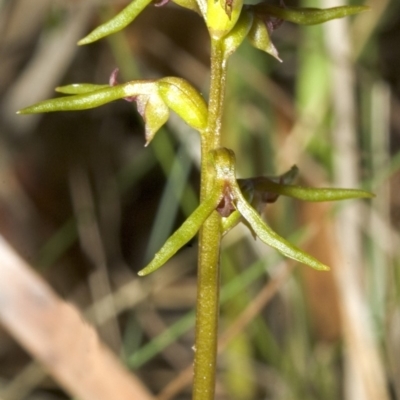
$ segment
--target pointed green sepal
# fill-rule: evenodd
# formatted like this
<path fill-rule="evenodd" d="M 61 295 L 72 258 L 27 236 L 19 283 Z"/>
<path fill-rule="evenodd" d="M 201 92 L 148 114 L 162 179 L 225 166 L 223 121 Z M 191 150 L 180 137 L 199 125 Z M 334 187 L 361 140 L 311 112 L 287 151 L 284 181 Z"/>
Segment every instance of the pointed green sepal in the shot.
<path fill-rule="evenodd" d="M 145 147 L 147 147 L 154 137 L 158 131 L 167 121 L 169 117 L 169 109 L 162 98 L 157 91 L 153 91 L 155 92 L 149 95 L 140 95 L 136 97 L 137 108 L 145 123 L 145 138 L 146 140 Z"/>
<path fill-rule="evenodd" d="M 122 84 L 114 87 L 107 87 L 86 93 L 46 100 L 25 108 L 17 112 L 17 114 L 30 114 L 51 112 L 60 111 L 67 111 L 91 109 L 105 104 L 115 100 L 120 99 L 126 96 L 126 91 Z"/>
<path fill-rule="evenodd" d="M 208 217 L 215 209 L 220 200 L 222 195 L 218 190 L 214 190 L 212 195 L 208 199 L 201 203 L 182 225 L 168 239 L 160 250 L 155 255 L 148 265 L 139 272 L 139 276 L 145 276 L 157 270 L 169 260 L 177 251 L 194 237 L 201 226 Z"/>
<path fill-rule="evenodd" d="M 70 85 L 58 88 L 59 91 L 68 92 L 78 92 L 79 94 L 46 100 L 25 108 L 17 112 L 17 114 L 29 114 L 62 111 L 85 110 L 101 106 L 115 100 L 126 98 L 135 98 L 138 96 L 149 96 L 157 91 L 156 82 L 150 80 L 146 81 L 138 80 L 114 86 L 102 85 L 95 85 L 92 87 L 102 87 L 93 91 L 87 91 L 91 85 L 85 84 Z"/>
<path fill-rule="evenodd" d="M 208 111 L 206 102 L 196 89 L 183 79 L 168 76 L 157 81 L 151 80 L 138 80 L 112 86 L 107 85 L 81 84 L 72 84 L 56 88 L 58 92 L 71 95 L 54 99 L 46 100 L 25 108 L 16 113 L 21 114 L 26 114 L 62 111 L 83 110 L 97 107 L 118 99 L 125 99 L 129 101 L 136 101 L 138 110 L 145 122 L 145 130 L 146 146 L 150 143 L 157 131 L 165 124 L 169 117 L 169 109 L 173 110 L 189 125 L 201 133 L 207 125 Z"/>
<path fill-rule="evenodd" d="M 259 3 L 253 6 L 254 13 L 261 15 L 265 15 L 275 17 L 287 21 L 303 25 L 309 25 L 320 24 L 331 20 L 348 16 L 360 13 L 369 9 L 367 6 L 342 6 L 325 9 L 311 8 L 295 8 L 274 6 L 263 2 L 264 3 Z"/>
<path fill-rule="evenodd" d="M 275 232 L 266 224 L 264 222 L 254 209 L 246 202 L 241 193 L 237 192 L 236 195 L 238 197 L 237 208 L 240 213 L 247 221 L 257 236 L 266 244 L 274 248 L 287 257 L 307 265 L 317 270 L 325 271 L 330 269 L 329 267 L 319 261 L 315 258 L 293 245 Z"/>
<path fill-rule="evenodd" d="M 232 30 L 223 38 L 224 54 L 224 58 L 227 59 L 230 55 L 234 53 L 243 41 L 249 32 L 253 22 L 253 14 L 243 9 L 239 19 Z"/>
<path fill-rule="evenodd" d="M 282 62 L 279 56 L 278 52 L 276 48 L 272 42 L 270 36 L 270 34 L 264 21 L 259 17 L 255 15 L 252 26 L 249 32 L 248 37 L 249 42 L 256 48 L 265 52 L 271 55 L 279 61 Z"/>
<path fill-rule="evenodd" d="M 84 94 L 96 91 L 97 90 L 108 88 L 111 86 L 109 85 L 100 85 L 87 83 L 84 83 L 80 84 L 73 84 L 57 87 L 55 90 L 56 92 L 64 94 L 76 95 L 77 94 Z"/>
<path fill-rule="evenodd" d="M 232 214 L 225 218 L 222 218 L 221 223 L 222 235 L 226 234 L 238 224 L 242 219 L 241 215 L 237 210 L 232 213 Z"/>
<path fill-rule="evenodd" d="M 293 185 L 287 185 L 274 182 L 267 178 L 263 179 L 257 177 L 258 181 L 254 183 L 254 190 L 261 192 L 270 192 L 310 202 L 318 202 L 335 201 L 353 199 L 373 198 L 375 196 L 373 193 L 362 190 L 356 189 L 328 188 L 312 188 Z"/>
<path fill-rule="evenodd" d="M 113 18 L 95 29 L 88 35 L 79 41 L 77 45 L 85 45 L 96 41 L 121 30 L 131 23 L 152 0 L 133 0 L 132 2 Z"/>

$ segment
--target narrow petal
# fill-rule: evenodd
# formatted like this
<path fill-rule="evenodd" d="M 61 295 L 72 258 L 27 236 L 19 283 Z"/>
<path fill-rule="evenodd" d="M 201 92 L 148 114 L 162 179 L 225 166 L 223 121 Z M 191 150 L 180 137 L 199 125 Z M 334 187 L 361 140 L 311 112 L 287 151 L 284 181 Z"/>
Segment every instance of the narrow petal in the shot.
<path fill-rule="evenodd" d="M 92 92 L 70 96 L 57 98 L 43 101 L 29 107 L 27 107 L 17 112 L 17 114 L 28 114 L 49 112 L 62 111 L 82 110 L 94 108 L 115 100 L 123 98 L 126 94 L 124 88 L 120 85 L 112 88 L 108 87 L 96 90 Z"/>
<path fill-rule="evenodd" d="M 303 25 L 311 25 L 324 23 L 330 20 L 344 17 L 360 13 L 369 9 L 367 6 L 342 6 L 325 9 L 311 8 L 300 8 L 280 7 L 262 2 L 255 5 L 254 8 L 256 14 L 273 16 L 287 21 Z"/>
<path fill-rule="evenodd" d="M 223 41 L 224 51 L 224 56 L 226 60 L 230 55 L 234 53 L 247 36 L 253 24 L 253 14 L 245 10 L 242 10 L 240 17 L 233 29 L 224 37 Z"/>
<path fill-rule="evenodd" d="M 145 137 L 146 141 L 145 146 L 147 146 L 151 141 L 160 128 L 166 123 L 169 117 L 169 109 L 161 97 L 157 93 L 147 97 L 145 105 L 142 109 L 140 105 L 140 100 L 142 96 L 137 97 L 138 110 L 141 114 L 144 119 L 145 123 Z"/>
<path fill-rule="evenodd" d="M 214 194 L 209 198 L 200 204 L 196 209 L 172 236 L 170 236 L 163 246 L 155 255 L 152 261 L 143 269 L 137 273 L 141 276 L 147 275 L 155 271 L 168 261 L 177 251 L 194 237 L 204 222 L 215 209 L 221 198 L 223 193 L 220 193 L 216 190 L 214 190 Z"/>
<path fill-rule="evenodd" d="M 293 185 L 285 185 L 273 182 L 271 180 L 267 179 L 261 181 L 260 177 L 254 188 L 255 191 L 270 192 L 306 201 L 315 202 L 335 201 L 342 200 L 368 198 L 373 198 L 374 194 L 363 190 L 355 189 L 329 188 L 311 188 Z"/>
<path fill-rule="evenodd" d="M 25 108 L 17 112 L 17 114 L 27 114 L 63 111 L 84 110 L 94 108 L 103 105 L 112 101 L 128 97 L 134 97 L 140 95 L 149 95 L 153 93 L 157 90 L 156 83 L 152 80 L 146 81 L 138 80 L 111 87 L 104 85 L 79 84 L 69 85 L 58 88 L 58 91 L 65 93 L 79 93 L 75 95 L 46 100 Z M 97 89 L 92 92 L 91 89 Z"/>
<path fill-rule="evenodd" d="M 241 221 L 241 215 L 236 209 L 230 216 L 226 218 L 222 218 L 221 223 L 222 231 L 222 235 L 225 235 Z"/>
<path fill-rule="evenodd" d="M 91 43 L 96 41 L 104 37 L 117 32 L 121 30 L 131 23 L 140 13 L 152 0 L 133 0 L 132 2 L 113 18 L 95 29 L 88 35 L 77 43 L 80 45 L 83 45 Z"/>
<path fill-rule="evenodd" d="M 85 94 L 93 92 L 97 90 L 103 89 L 109 87 L 109 85 L 100 85 L 88 83 L 82 83 L 78 84 L 73 84 L 62 86 L 55 88 L 56 92 L 65 94 L 74 95 L 81 94 Z"/>
<path fill-rule="evenodd" d="M 296 247 L 276 233 L 267 225 L 264 222 L 254 209 L 250 206 L 240 194 L 236 193 L 238 197 L 237 208 L 240 213 L 247 221 L 258 237 L 266 244 L 274 248 L 287 257 L 307 265 L 317 270 L 329 270 L 329 267 L 319 261 L 310 255 Z"/>
<path fill-rule="evenodd" d="M 255 16 L 252 26 L 248 35 L 248 38 L 250 42 L 254 47 L 267 53 L 271 55 L 279 61 L 282 62 L 279 56 L 279 54 L 276 48 L 272 42 L 270 37 L 270 33 L 266 25 L 263 20 L 259 17 Z"/>

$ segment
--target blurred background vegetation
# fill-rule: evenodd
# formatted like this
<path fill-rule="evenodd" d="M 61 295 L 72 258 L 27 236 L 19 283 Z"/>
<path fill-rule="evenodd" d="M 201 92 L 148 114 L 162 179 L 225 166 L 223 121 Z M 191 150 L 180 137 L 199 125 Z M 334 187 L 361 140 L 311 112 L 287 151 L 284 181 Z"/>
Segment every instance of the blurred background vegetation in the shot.
<path fill-rule="evenodd" d="M 221 267 L 222 284 L 219 370 L 216 399 L 333 400 L 400 399 L 400 276 L 399 271 L 400 175 L 400 0 L 369 0 L 372 10 L 354 18 L 302 29 L 287 22 L 272 35 L 283 64 L 244 43 L 230 61 L 223 144 L 236 152 L 240 177 L 280 174 L 296 163 L 300 169 L 300 185 L 360 187 L 377 193 L 374 201 L 333 204 L 306 204 L 282 198 L 265 210 L 265 218 L 274 229 L 332 267 L 332 272 L 322 273 L 289 262 L 254 239 L 244 226 L 238 227 L 224 238 Z M 190 391 L 181 372 L 191 365 L 196 287 L 196 239 L 153 276 L 138 279 L 136 273 L 197 204 L 199 177 L 199 145 L 197 136 L 174 115 L 148 148 L 144 148 L 143 123 L 134 105 L 121 101 L 89 111 L 20 117 L 14 111 L 43 99 L 53 97 L 55 86 L 77 82 L 107 83 L 113 68 L 120 67 L 120 81 L 176 75 L 188 79 L 207 97 L 209 49 L 207 33 L 199 16 L 170 4 L 160 8 L 150 6 L 123 32 L 89 46 L 76 47 L 77 40 L 126 5 L 126 0 L 0 0 L 0 232 L 26 260 L 44 276 L 62 297 L 77 305 L 97 328 L 102 339 L 161 398 L 189 399 Z M 69 398 L 51 378 L 0 327 L 0 398 L 4 400 Z M 345 2 L 325 0 L 286 1 L 290 6 L 331 7 Z M 366 4 L 360 0 L 349 4 Z"/>

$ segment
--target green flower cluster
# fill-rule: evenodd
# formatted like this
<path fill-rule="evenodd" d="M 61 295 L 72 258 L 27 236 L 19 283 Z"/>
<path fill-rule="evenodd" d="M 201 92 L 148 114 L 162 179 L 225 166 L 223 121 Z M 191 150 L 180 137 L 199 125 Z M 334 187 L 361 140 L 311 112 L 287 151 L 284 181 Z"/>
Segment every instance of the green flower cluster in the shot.
<path fill-rule="evenodd" d="M 287 241 L 272 230 L 262 219 L 256 209 L 260 210 L 267 202 L 274 201 L 280 194 L 307 201 L 329 201 L 356 198 L 370 198 L 372 194 L 361 190 L 317 188 L 306 188 L 290 184 L 297 172 L 296 167 L 277 178 L 259 177 L 236 181 L 235 170 L 235 157 L 233 151 L 222 147 L 206 153 L 214 182 L 212 188 L 207 196 L 176 232 L 169 238 L 153 259 L 139 274 L 145 275 L 154 271 L 160 267 L 194 236 L 209 216 L 214 212 L 219 212 L 222 217 L 221 233 L 225 233 L 243 219 L 258 238 L 284 255 L 319 270 L 328 270 L 328 267 Z M 137 80 L 121 84 L 116 84 L 116 72 L 111 75 L 110 85 L 74 84 L 57 88 L 57 91 L 68 96 L 44 101 L 23 109 L 17 113 L 25 114 L 61 111 L 82 110 L 97 107 L 118 99 L 136 101 L 138 110 L 145 122 L 145 134 L 146 146 L 150 143 L 156 133 L 168 119 L 170 110 L 174 111 L 190 126 L 198 131 L 204 142 L 209 114 L 208 105 L 198 91 L 184 79 L 173 77 L 168 77 L 157 80 Z M 271 33 L 284 21 L 311 25 L 358 13 L 368 8 L 363 6 L 349 6 L 326 9 L 305 8 L 299 9 L 283 6 L 274 6 L 265 2 L 244 6 L 242 0 L 172 0 L 179 5 L 192 10 L 203 16 L 212 40 L 222 44 L 223 57 L 224 63 L 246 38 L 257 48 L 268 53 L 279 60 L 279 55 L 271 40 Z M 134 0 L 114 18 L 97 28 L 79 42 L 80 45 L 91 43 L 123 29 L 134 20 L 143 9 L 150 4 L 150 0 Z M 166 4 L 167 0 L 158 5 Z"/>

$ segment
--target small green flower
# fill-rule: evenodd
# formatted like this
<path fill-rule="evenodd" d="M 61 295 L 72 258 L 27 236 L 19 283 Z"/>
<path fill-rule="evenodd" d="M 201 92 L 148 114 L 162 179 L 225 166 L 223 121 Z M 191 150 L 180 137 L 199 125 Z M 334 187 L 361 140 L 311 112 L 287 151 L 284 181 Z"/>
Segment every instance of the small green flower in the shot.
<path fill-rule="evenodd" d="M 271 5 L 266 2 L 262 2 L 249 7 L 259 16 L 274 18 L 302 25 L 311 25 L 320 24 L 332 20 L 360 13 L 369 9 L 367 6 L 342 6 L 325 9 L 313 8 L 301 8 L 287 7 L 283 4 L 280 6 Z"/>
<path fill-rule="evenodd" d="M 252 5 L 247 5 L 243 8 L 242 13 L 247 12 L 253 16 L 252 24 L 247 36 L 251 44 L 255 47 L 271 55 L 281 62 L 279 55 L 277 50 L 273 44 L 271 38 L 272 33 L 285 21 L 303 25 L 311 25 L 324 23 L 330 20 L 344 17 L 366 11 L 370 7 L 362 6 L 343 6 L 325 9 L 311 8 L 300 8 L 286 7 L 282 0 L 280 6 L 269 4 L 265 1 Z"/>
<path fill-rule="evenodd" d="M 365 6 L 343 6 L 325 9 L 311 8 L 301 8 L 287 7 L 282 0 L 280 2 L 280 6 L 270 4 L 266 1 L 253 5 L 243 5 L 243 0 L 207 0 L 206 7 L 200 10 L 199 5 L 204 4 L 195 0 L 171 0 L 177 4 L 203 15 L 211 36 L 215 40 L 226 38 L 236 27 L 236 32 L 230 37 L 225 45 L 227 47 L 226 55 L 232 54 L 243 39 L 247 35 L 251 44 L 255 47 L 266 52 L 281 61 L 277 51 L 270 38 L 271 34 L 284 21 L 305 25 L 319 24 L 334 19 L 356 14 L 369 9 Z M 151 0 L 134 0 L 110 20 L 99 26 L 77 43 L 80 45 L 89 44 L 121 30 L 131 23 L 151 2 Z M 161 6 L 167 4 L 170 0 L 160 0 L 155 6 Z"/>
<path fill-rule="evenodd" d="M 219 212 L 222 217 L 223 229 L 229 230 L 243 218 L 257 237 L 266 244 L 274 248 L 287 257 L 308 265 L 317 270 L 328 270 L 329 268 L 310 255 L 299 249 L 273 231 L 262 219 L 252 205 L 258 208 L 268 202 L 273 202 L 281 194 L 308 201 L 322 201 L 339 200 L 355 198 L 369 198 L 374 196 L 370 193 L 360 190 L 338 189 L 319 189 L 288 185 L 293 180 L 297 173 L 297 167 L 294 167 L 282 176 L 274 178 L 259 177 L 242 180 L 236 180 L 235 171 L 235 156 L 232 150 L 221 148 L 210 152 L 210 162 L 215 174 L 214 184 L 209 197 L 199 205 L 181 226 L 166 242 L 146 267 L 140 271 L 139 275 L 143 276 L 155 271 L 168 261 L 179 249 L 193 238 L 204 222 L 213 212 Z"/>
<path fill-rule="evenodd" d="M 173 77 L 168 77 L 157 80 L 141 80 L 133 81 L 122 84 L 117 84 L 116 77 L 117 70 L 114 70 L 110 78 L 110 85 L 78 84 L 67 85 L 56 89 L 60 93 L 69 94 L 69 96 L 46 100 L 25 108 L 16 113 L 21 114 L 26 114 L 61 111 L 83 110 L 94 108 L 115 100 L 122 99 L 129 101 L 136 101 L 138 110 L 145 122 L 145 130 L 146 146 L 150 143 L 156 133 L 168 120 L 170 109 L 177 113 L 188 125 L 201 132 L 206 128 L 208 111 L 206 102 L 196 89 L 184 79 Z"/>
<path fill-rule="evenodd" d="M 246 37 L 253 46 L 275 57 L 278 61 L 282 61 L 279 56 L 278 52 L 271 39 L 272 33 L 286 21 L 304 25 L 308 25 L 319 24 L 336 18 L 340 18 L 359 13 L 368 9 L 368 7 L 362 6 L 345 6 L 326 9 L 308 8 L 296 8 L 286 7 L 282 0 L 280 6 L 276 6 L 263 2 L 253 5 L 247 5 L 242 8 L 239 14 L 235 14 L 235 20 L 227 15 L 220 3 L 213 0 L 209 0 L 208 16 L 207 23 L 211 36 L 215 39 L 222 39 L 224 46 L 224 55 L 226 60 L 232 54 L 233 54 Z M 215 21 L 211 16 L 215 14 Z M 232 4 L 240 4 L 231 1 Z"/>

